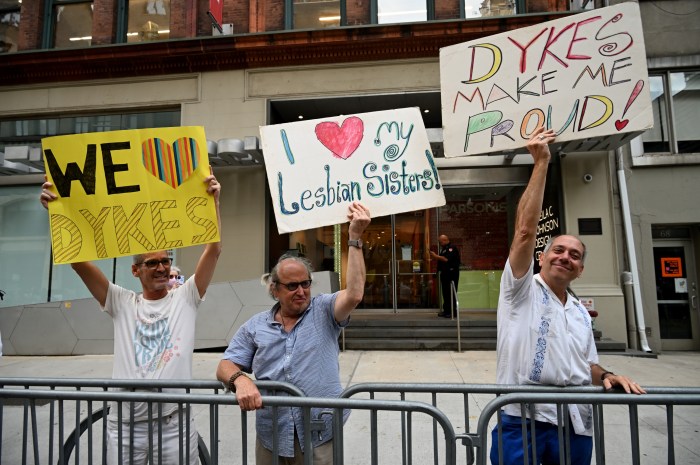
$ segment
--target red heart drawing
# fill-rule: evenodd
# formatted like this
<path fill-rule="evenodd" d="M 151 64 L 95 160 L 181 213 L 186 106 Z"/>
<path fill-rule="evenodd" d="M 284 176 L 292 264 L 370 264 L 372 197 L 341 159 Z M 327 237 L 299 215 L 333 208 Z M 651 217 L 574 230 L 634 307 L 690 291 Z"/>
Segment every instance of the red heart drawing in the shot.
<path fill-rule="evenodd" d="M 332 152 L 335 157 L 343 159 L 349 158 L 356 150 L 359 146 L 363 136 L 364 125 L 361 119 L 353 116 L 345 119 L 340 126 L 334 122 L 323 122 L 316 125 L 315 133 L 319 141 Z"/>
<path fill-rule="evenodd" d="M 616 120 L 615 122 L 615 126 L 618 131 L 620 131 L 624 129 L 627 125 L 629 122 L 630 121 L 626 119 L 624 120 Z"/>

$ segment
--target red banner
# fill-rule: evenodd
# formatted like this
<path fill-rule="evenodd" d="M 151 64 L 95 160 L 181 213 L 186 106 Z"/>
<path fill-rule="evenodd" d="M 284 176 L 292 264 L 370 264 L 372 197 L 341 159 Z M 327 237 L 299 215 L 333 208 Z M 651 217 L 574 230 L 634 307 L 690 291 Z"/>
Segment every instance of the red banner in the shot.
<path fill-rule="evenodd" d="M 209 9 L 208 14 L 212 20 L 213 24 L 219 31 L 219 32 L 223 32 L 222 26 L 223 22 L 223 0 L 209 0 Z"/>

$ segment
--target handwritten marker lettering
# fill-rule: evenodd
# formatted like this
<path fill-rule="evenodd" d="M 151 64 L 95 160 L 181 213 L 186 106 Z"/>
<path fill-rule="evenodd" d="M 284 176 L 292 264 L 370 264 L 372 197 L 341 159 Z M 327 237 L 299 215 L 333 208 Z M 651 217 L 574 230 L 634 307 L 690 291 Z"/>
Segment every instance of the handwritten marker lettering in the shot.
<path fill-rule="evenodd" d="M 498 34 L 479 40 L 443 47 L 440 52 L 440 71 L 444 154 L 448 157 L 504 152 L 524 153 L 529 136 L 537 126 L 556 130 L 557 140 L 569 152 L 575 151 L 579 141 L 585 140 L 585 149 L 617 148 L 623 143 L 619 132 L 636 132 L 636 136 L 653 126 L 653 106 L 643 90 L 649 86 L 639 5 L 628 2 Z"/>
<path fill-rule="evenodd" d="M 48 137 L 41 140 L 48 180 L 54 184 L 59 199 L 49 205 L 53 257 L 56 264 L 95 260 L 192 245 L 215 240 L 218 235 L 215 206 L 203 180 L 206 176 L 201 158 L 205 156 L 200 148 L 207 144 L 202 127 L 174 127 L 153 129 L 112 131 Z"/>
<path fill-rule="evenodd" d="M 644 80 L 639 80 L 636 84 L 630 96 L 623 112 L 621 118 L 624 118 L 629 108 L 639 95 L 642 90 L 644 86 Z M 618 131 L 624 129 L 630 120 L 624 119 L 625 120 L 620 119 L 615 122 L 615 125 Z"/>
<path fill-rule="evenodd" d="M 294 157 L 292 153 L 286 133 L 286 132 L 283 128 L 281 131 L 281 135 L 283 143 L 284 149 L 290 164 L 293 165 L 295 162 Z"/>
<path fill-rule="evenodd" d="M 440 189 L 441 185 L 438 181 L 439 179 L 437 171 L 432 155 L 430 151 L 426 150 L 425 155 L 431 167 L 432 173 L 434 177 L 435 181 L 435 189 Z M 425 176 L 429 173 L 424 172 L 424 176 Z M 427 188 L 425 184 L 424 186 L 422 187 Z"/>

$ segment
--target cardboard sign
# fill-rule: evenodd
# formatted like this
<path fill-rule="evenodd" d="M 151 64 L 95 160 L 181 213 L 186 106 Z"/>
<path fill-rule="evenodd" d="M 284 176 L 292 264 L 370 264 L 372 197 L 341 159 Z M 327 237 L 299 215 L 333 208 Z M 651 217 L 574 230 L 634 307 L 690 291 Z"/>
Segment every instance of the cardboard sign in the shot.
<path fill-rule="evenodd" d="M 266 126 L 260 128 L 262 144 L 273 205 L 279 232 L 284 233 L 347 222 L 348 206 L 354 201 L 359 201 L 369 209 L 373 218 L 391 214 L 445 205 L 444 194 L 433 159 L 424 125 L 418 108 L 401 109 Z"/>
<path fill-rule="evenodd" d="M 503 153 L 522 152 L 531 133 L 539 126 L 554 129 L 557 135 L 553 149 L 565 151 L 612 150 L 653 126 L 653 119 L 639 6 L 633 2 L 627 2 L 444 48 L 440 52 L 441 90 L 445 157 L 452 157 L 499 152 Z"/>
<path fill-rule="evenodd" d="M 91 133 L 43 138 L 42 144 L 46 174 L 59 198 L 49 204 L 49 211 L 54 263 L 60 264 L 123 256 L 219 241 L 219 234 L 214 201 L 204 181 L 209 172 L 206 138 L 200 126 Z"/>

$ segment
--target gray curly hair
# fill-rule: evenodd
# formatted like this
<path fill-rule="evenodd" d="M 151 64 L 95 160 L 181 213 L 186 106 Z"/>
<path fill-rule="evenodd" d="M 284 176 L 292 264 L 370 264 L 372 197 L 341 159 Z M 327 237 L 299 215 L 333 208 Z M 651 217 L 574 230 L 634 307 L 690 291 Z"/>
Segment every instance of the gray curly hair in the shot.
<path fill-rule="evenodd" d="M 261 284 L 265 286 L 270 296 L 273 300 L 277 300 L 273 293 L 273 290 L 279 281 L 278 271 L 281 263 L 287 260 L 291 260 L 301 264 L 306 268 L 310 280 L 313 272 L 313 265 L 307 258 L 301 257 L 286 253 L 279 258 L 276 264 L 269 273 L 266 273 L 261 276 Z"/>

